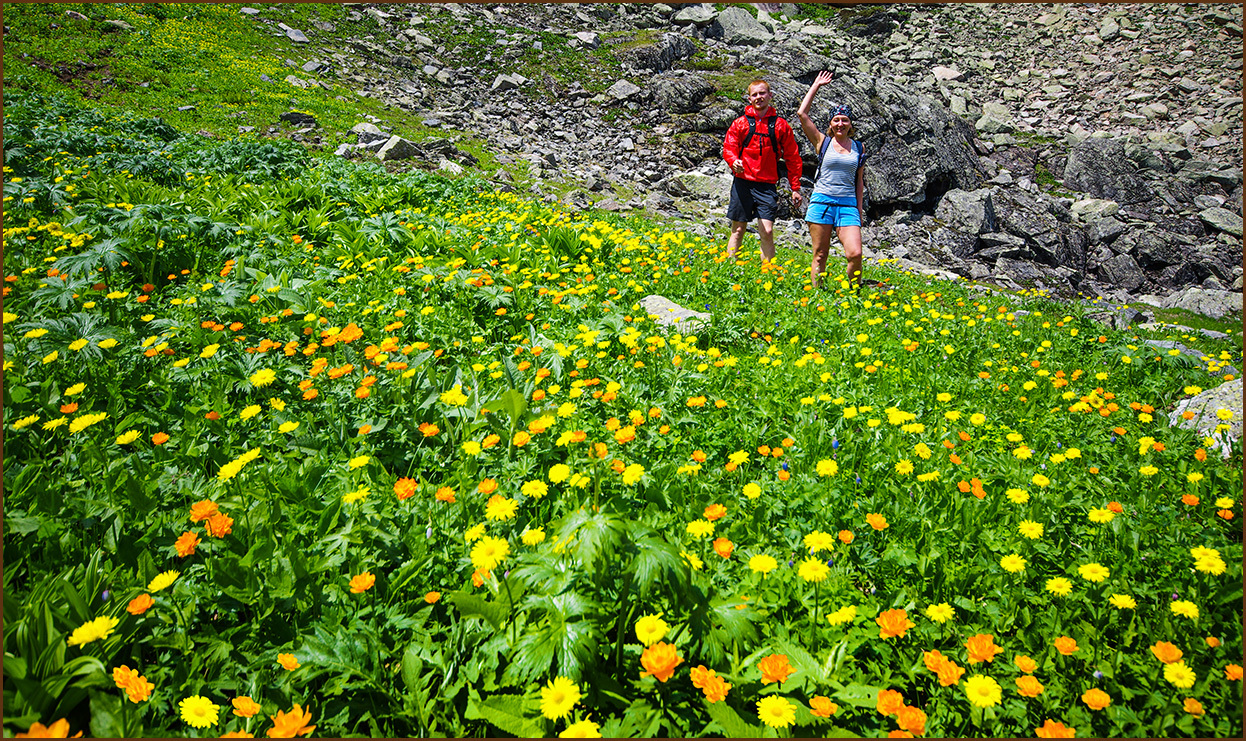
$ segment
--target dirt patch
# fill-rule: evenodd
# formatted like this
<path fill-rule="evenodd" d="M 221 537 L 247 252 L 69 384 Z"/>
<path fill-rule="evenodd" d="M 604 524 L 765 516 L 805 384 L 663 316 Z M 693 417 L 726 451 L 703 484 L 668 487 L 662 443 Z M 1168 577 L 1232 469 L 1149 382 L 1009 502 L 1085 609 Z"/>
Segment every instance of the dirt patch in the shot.
<path fill-rule="evenodd" d="M 113 71 L 107 62 L 93 62 L 80 60 L 69 63 L 54 63 L 32 54 L 28 60 L 39 69 L 51 73 L 63 84 L 79 92 L 87 99 L 98 99 L 105 89 L 116 84 Z M 97 55 L 102 58 L 111 56 L 111 49 L 104 49 Z"/>

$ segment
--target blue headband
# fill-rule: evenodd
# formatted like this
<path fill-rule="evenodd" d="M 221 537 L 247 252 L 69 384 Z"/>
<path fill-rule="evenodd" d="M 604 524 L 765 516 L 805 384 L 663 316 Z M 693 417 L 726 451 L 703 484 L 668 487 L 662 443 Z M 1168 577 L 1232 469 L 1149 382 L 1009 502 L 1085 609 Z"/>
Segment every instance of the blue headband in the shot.
<path fill-rule="evenodd" d="M 832 108 L 830 117 L 833 118 L 838 115 L 843 115 L 847 117 L 851 120 L 853 118 L 850 106 L 846 104 L 841 104 Z"/>

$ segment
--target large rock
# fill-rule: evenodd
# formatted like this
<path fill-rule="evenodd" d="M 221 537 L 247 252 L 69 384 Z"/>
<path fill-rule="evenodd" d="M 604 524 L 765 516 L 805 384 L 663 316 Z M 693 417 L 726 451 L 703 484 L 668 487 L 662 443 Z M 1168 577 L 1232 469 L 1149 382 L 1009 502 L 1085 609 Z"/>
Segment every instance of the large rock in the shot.
<path fill-rule="evenodd" d="M 975 123 L 976 130 L 981 133 L 990 135 L 1015 131 L 1015 124 L 1013 123 L 1011 111 L 1001 103 L 991 101 L 983 104 L 982 115 Z"/>
<path fill-rule="evenodd" d="M 1216 319 L 1222 319 L 1234 313 L 1242 312 L 1243 294 L 1238 292 L 1211 290 L 1195 287 L 1191 287 L 1173 294 L 1163 299 L 1162 308 L 1178 308 Z"/>
<path fill-rule="evenodd" d="M 948 227 L 962 233 L 975 235 L 995 231 L 995 216 L 989 189 L 980 189 L 972 192 L 956 189 L 945 193 L 935 211 L 935 216 L 946 223 Z"/>
<path fill-rule="evenodd" d="M 665 33 L 658 42 L 629 49 L 618 53 L 619 59 L 637 68 L 661 71 L 670 69 L 675 62 L 692 56 L 696 50 L 695 44 L 685 36 L 674 33 Z"/>
<path fill-rule="evenodd" d="M 833 63 L 828 57 L 810 51 L 807 45 L 791 42 L 770 44 L 744 52 L 740 58 L 741 64 L 762 69 L 782 70 L 784 74 L 796 80 L 800 80 L 807 84 L 812 82 L 813 77 L 820 71 L 833 68 Z M 794 113 L 789 115 L 791 121 L 796 124 Z M 819 125 L 825 127 L 826 122 L 818 121 Z M 800 98 L 805 94 L 801 91 Z"/>
<path fill-rule="evenodd" d="M 639 303 L 649 316 L 662 326 L 674 326 L 679 331 L 686 334 L 703 330 L 713 318 L 711 314 L 687 309 L 660 295 L 650 295 L 641 299 Z"/>
<path fill-rule="evenodd" d="M 604 92 L 606 95 L 616 100 L 625 100 L 641 92 L 641 88 L 637 86 L 625 79 L 620 79 Z"/>
<path fill-rule="evenodd" d="M 1237 237 L 1243 237 L 1243 221 L 1242 217 L 1224 208 L 1208 208 L 1198 214 L 1200 219 L 1206 224 L 1217 230 L 1231 234 Z"/>
<path fill-rule="evenodd" d="M 705 78 L 696 73 L 681 70 L 662 73 L 650 79 L 650 91 L 658 108 L 680 114 L 693 113 L 699 110 L 705 97 L 713 93 L 715 89 Z"/>
<path fill-rule="evenodd" d="M 418 156 L 420 152 L 414 143 L 396 135 L 389 138 L 377 153 L 377 158 L 383 161 L 389 161 L 403 159 L 409 159 Z"/>
<path fill-rule="evenodd" d="M 1131 256 L 1124 254 L 1114 256 L 1099 265 L 1098 270 L 1100 279 L 1111 285 L 1120 287 L 1128 291 L 1135 291 L 1146 283 L 1146 275 Z"/>
<path fill-rule="evenodd" d="M 1237 441 L 1242 440 L 1243 428 L 1243 397 L 1241 381 L 1234 379 L 1192 397 L 1179 401 L 1169 416 L 1170 425 L 1196 430 L 1200 436 L 1216 439 L 1215 447 L 1225 459 L 1230 457 Z M 1229 420 L 1221 420 L 1218 415 L 1222 409 L 1232 414 Z M 1193 417 L 1188 420 L 1184 419 L 1185 412 L 1193 412 Z M 1228 429 L 1218 429 L 1224 424 Z"/>
<path fill-rule="evenodd" d="M 1090 194 L 1096 198 L 1112 200 L 1120 204 L 1136 204 L 1149 200 L 1153 195 L 1141 178 L 1136 174 L 1122 142 L 1108 138 L 1089 138 L 1073 147 L 1068 155 L 1063 178 L 1065 187 Z"/>
<path fill-rule="evenodd" d="M 723 31 L 723 41 L 730 46 L 746 45 L 751 46 L 758 46 L 774 39 L 774 34 L 759 22 L 749 11 L 737 6 L 731 6 L 719 13 L 717 20 Z"/>
<path fill-rule="evenodd" d="M 718 15 L 712 4 L 704 3 L 684 5 L 672 18 L 673 23 L 678 26 L 685 26 L 694 25 L 699 28 L 705 27 L 714 22 Z"/>
<path fill-rule="evenodd" d="M 362 145 L 366 145 L 379 140 L 388 140 L 390 135 L 384 132 L 372 123 L 362 122 L 352 127 L 351 132 L 356 134 L 357 138 L 357 144 Z"/>

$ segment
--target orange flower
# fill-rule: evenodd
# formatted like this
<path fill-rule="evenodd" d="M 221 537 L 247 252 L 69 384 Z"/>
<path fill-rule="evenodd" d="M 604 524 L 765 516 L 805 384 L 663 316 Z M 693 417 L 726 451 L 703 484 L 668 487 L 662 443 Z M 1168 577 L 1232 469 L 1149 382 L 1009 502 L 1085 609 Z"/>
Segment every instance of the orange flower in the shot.
<path fill-rule="evenodd" d="M 712 522 L 720 519 L 728 513 L 725 506 L 716 503 L 710 505 L 705 508 L 703 515 L 705 519 Z"/>
<path fill-rule="evenodd" d="M 215 421 L 220 419 L 221 417 L 220 413 L 214 410 L 206 414 L 205 418 L 211 421 Z"/>
<path fill-rule="evenodd" d="M 304 711 L 297 702 L 289 714 L 278 710 L 277 715 L 269 717 L 274 723 L 274 727 L 268 731 L 268 738 L 293 738 L 300 735 L 307 736 L 314 732 L 316 726 L 310 725 L 311 717 L 310 709 Z"/>
<path fill-rule="evenodd" d="M 877 617 L 875 621 L 880 627 L 880 638 L 885 639 L 896 637 L 903 638 L 909 628 L 915 627 L 915 623 L 909 619 L 906 611 L 902 609 L 892 609 L 884 612 Z"/>
<path fill-rule="evenodd" d="M 958 490 L 962 493 L 969 493 L 971 487 L 970 486 L 969 482 L 961 480 L 957 484 Z"/>
<path fill-rule="evenodd" d="M 452 488 L 443 486 L 439 488 L 435 494 L 435 498 L 439 501 L 442 501 L 448 503 L 455 503 L 456 499 L 454 491 Z"/>
<path fill-rule="evenodd" d="M 1017 655 L 1014 659 L 1014 663 L 1023 673 L 1032 674 L 1038 667 L 1037 663 L 1033 659 L 1026 655 Z"/>
<path fill-rule="evenodd" d="M 893 730 L 888 733 L 888 738 L 913 738 L 913 734 L 907 731 L 903 730 Z"/>
<path fill-rule="evenodd" d="M 1112 512 L 1116 514 L 1122 514 L 1124 510 L 1123 506 L 1120 502 L 1114 501 L 1110 501 L 1107 505 L 1107 509 Z"/>
<path fill-rule="evenodd" d="M 144 613 L 154 605 L 154 600 L 150 594 L 143 593 L 136 597 L 130 601 L 126 608 L 129 613 L 136 616 Z"/>
<path fill-rule="evenodd" d="M 983 499 L 986 495 L 982 482 L 976 478 L 972 478 L 970 482 L 973 496 L 979 499 Z"/>
<path fill-rule="evenodd" d="M 1231 664 L 1226 665 L 1224 670 L 1226 679 L 1230 681 L 1237 681 L 1243 679 L 1243 667 L 1237 664 Z"/>
<path fill-rule="evenodd" d="M 1216 648 L 1221 645 L 1221 641 L 1216 637 L 1212 636 L 1205 637 L 1206 644 L 1211 648 Z"/>
<path fill-rule="evenodd" d="M 521 431 L 516 432 L 512 439 L 512 444 L 516 447 L 523 447 L 531 441 L 531 434 L 526 431 L 521 430 Z"/>
<path fill-rule="evenodd" d="M 866 515 L 866 520 L 873 529 L 880 531 L 889 527 L 889 524 L 883 515 L 876 513 L 871 513 Z"/>
<path fill-rule="evenodd" d="M 794 668 L 790 666 L 788 656 L 781 654 L 772 654 L 759 661 L 757 666 L 761 670 L 763 685 L 775 682 L 782 684 L 789 676 L 795 672 Z"/>
<path fill-rule="evenodd" d="M 203 500 L 192 504 L 190 511 L 190 520 L 194 523 L 207 519 L 218 512 L 218 504 L 209 500 Z"/>
<path fill-rule="evenodd" d="M 996 655 L 1003 652 L 1002 648 L 994 644 L 994 634 L 978 634 L 968 639 L 965 645 L 968 651 L 968 662 L 973 665 L 982 662 L 992 662 Z"/>
<path fill-rule="evenodd" d="M 177 540 L 174 545 L 178 556 L 185 557 L 194 554 L 197 546 L 200 543 L 200 539 L 194 532 L 186 531 Z"/>
<path fill-rule="evenodd" d="M 880 690 L 877 696 L 877 702 L 876 706 L 879 713 L 885 715 L 893 715 L 898 713 L 905 705 L 903 696 L 900 692 L 893 690 Z"/>
<path fill-rule="evenodd" d="M 71 402 L 60 406 L 60 412 L 66 415 L 71 414 L 77 411 L 79 405 L 75 402 Z"/>
<path fill-rule="evenodd" d="M 732 686 L 710 669 L 702 665 L 691 670 L 690 674 L 694 687 L 702 690 L 708 702 L 712 703 L 724 700 Z"/>
<path fill-rule="evenodd" d="M 232 532 L 233 518 L 220 512 L 211 516 L 205 523 L 205 529 L 210 536 L 215 537 L 224 537 Z"/>
<path fill-rule="evenodd" d="M 434 604 L 439 601 L 441 597 L 441 593 L 436 591 L 428 591 L 424 596 L 424 601 L 429 604 Z"/>
<path fill-rule="evenodd" d="M 27 733 L 19 733 L 15 734 L 15 738 L 64 738 L 68 737 L 69 725 L 67 718 L 62 718 L 45 727 L 41 722 L 34 722 L 30 727 Z M 80 731 L 71 738 L 79 738 L 84 734 Z"/>
<path fill-rule="evenodd" d="M 151 693 L 155 688 L 154 684 L 127 666 L 123 665 L 113 669 L 113 679 L 118 688 L 125 690 L 130 701 L 134 703 L 143 702 L 150 698 Z"/>
<path fill-rule="evenodd" d="M 489 578 L 490 572 L 478 569 L 473 572 L 472 581 L 473 586 L 477 588 L 483 586 L 485 578 Z"/>
<path fill-rule="evenodd" d="M 366 571 L 358 575 L 353 576 L 350 581 L 350 592 L 354 594 L 362 593 L 370 589 L 375 584 L 375 576 L 369 572 Z"/>
<path fill-rule="evenodd" d="M 1079 647 L 1074 639 L 1068 636 L 1062 636 L 1055 639 L 1054 646 L 1060 653 L 1067 656 L 1072 654 L 1079 650 Z"/>
<path fill-rule="evenodd" d="M 725 559 L 730 558 L 734 545 L 730 540 L 724 537 L 719 537 L 713 541 L 713 548 L 716 554 Z"/>
<path fill-rule="evenodd" d="M 159 446 L 164 444 L 170 439 L 169 435 L 163 432 L 158 432 L 152 436 L 151 440 L 153 444 Z"/>
<path fill-rule="evenodd" d="M 811 713 L 817 717 L 828 718 L 832 715 L 838 712 L 839 706 L 827 697 L 819 695 L 810 699 L 810 703 Z"/>
<path fill-rule="evenodd" d="M 232 731 L 221 735 L 220 738 L 254 738 L 254 735 L 246 731 Z"/>
<path fill-rule="evenodd" d="M 949 659 L 942 664 L 937 671 L 939 681 L 941 686 L 956 686 L 965 672 L 965 668 L 961 667 Z"/>
<path fill-rule="evenodd" d="M 1183 709 L 1189 714 L 1202 717 L 1205 713 L 1205 710 L 1202 704 L 1195 698 L 1184 698 Z"/>
<path fill-rule="evenodd" d="M 904 706 L 898 711 L 897 724 L 901 729 L 911 732 L 914 736 L 919 736 L 924 735 L 927 716 L 921 709 L 913 706 Z"/>
<path fill-rule="evenodd" d="M 440 429 L 437 425 L 425 422 L 419 425 L 418 429 L 424 437 L 433 437 L 440 433 Z"/>
<path fill-rule="evenodd" d="M 1182 503 L 1188 506 L 1197 506 L 1200 501 L 1198 497 L 1192 494 L 1184 494 L 1181 499 Z"/>
<path fill-rule="evenodd" d="M 1233 519 L 1234 515 L 1234 511 L 1227 509 L 1221 509 L 1216 512 L 1217 516 L 1218 516 L 1227 521 Z"/>
<path fill-rule="evenodd" d="M 231 703 L 233 707 L 233 714 L 240 717 L 247 718 L 252 717 L 261 711 L 262 707 L 249 696 L 239 696 L 232 699 Z"/>
<path fill-rule="evenodd" d="M 790 473 L 786 470 L 780 469 L 777 473 L 777 477 L 782 481 L 786 481 L 790 479 Z"/>
<path fill-rule="evenodd" d="M 1032 698 L 1036 697 L 1044 691 L 1044 687 L 1035 677 L 1028 675 L 1024 675 L 1015 679 L 1019 694 Z"/>
<path fill-rule="evenodd" d="M 284 669 L 288 671 L 292 671 L 298 668 L 300 664 L 297 658 L 292 653 L 282 653 L 277 655 L 277 660 Z"/>
<path fill-rule="evenodd" d="M 942 666 L 948 661 L 947 657 L 943 656 L 939 650 L 923 651 L 923 660 L 927 669 L 932 672 L 937 673 Z"/>
<path fill-rule="evenodd" d="M 683 658 L 679 656 L 675 646 L 664 642 L 659 642 L 646 648 L 641 657 L 641 663 L 644 669 L 641 673 L 641 678 L 652 675 L 660 682 L 665 682 L 673 676 L 676 667 L 683 662 Z"/>
<path fill-rule="evenodd" d="M 416 481 L 411 478 L 404 477 L 397 480 L 394 485 L 393 490 L 395 494 L 400 501 L 406 500 L 414 495 L 418 486 Z"/>
<path fill-rule="evenodd" d="M 1047 719 L 1043 725 L 1035 729 L 1035 735 L 1039 738 L 1075 738 L 1075 729 L 1067 726 L 1059 722 Z"/>
<path fill-rule="evenodd" d="M 484 478 L 478 486 L 478 491 L 483 494 L 488 495 L 493 493 L 498 488 L 498 484 L 494 479 L 488 478 Z"/>
<path fill-rule="evenodd" d="M 1081 699 L 1091 710 L 1101 710 L 1107 707 L 1111 704 L 1111 697 L 1105 692 L 1097 688 L 1093 688 L 1082 694 Z"/>
<path fill-rule="evenodd" d="M 855 536 L 853 532 L 849 530 L 840 530 L 838 533 L 838 539 L 845 544 L 851 544 L 855 540 Z"/>
<path fill-rule="evenodd" d="M 1194 456 L 1199 462 L 1203 462 L 1206 460 L 1207 456 L 1205 449 L 1199 447 L 1195 452 Z"/>
<path fill-rule="evenodd" d="M 1176 663 L 1182 659 L 1183 653 L 1180 648 L 1170 642 L 1159 641 L 1152 646 L 1150 650 L 1157 659 L 1166 664 Z"/>

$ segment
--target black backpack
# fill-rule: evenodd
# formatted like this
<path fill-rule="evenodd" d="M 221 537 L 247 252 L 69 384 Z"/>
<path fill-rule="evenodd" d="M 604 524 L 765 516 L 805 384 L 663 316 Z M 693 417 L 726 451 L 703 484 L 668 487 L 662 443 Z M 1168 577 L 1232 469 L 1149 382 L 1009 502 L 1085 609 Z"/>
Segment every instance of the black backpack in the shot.
<path fill-rule="evenodd" d="M 787 178 L 787 169 L 786 162 L 782 159 L 774 130 L 778 119 L 777 115 L 769 118 L 770 122 L 764 135 L 770 139 L 775 156 L 779 181 L 783 183 Z M 757 120 L 753 115 L 745 114 L 748 124 L 748 134 L 744 139 L 736 156 L 742 158 L 743 152 L 748 146 L 756 132 Z"/>

